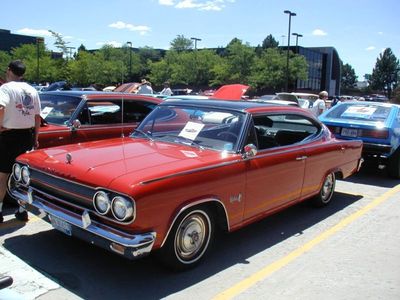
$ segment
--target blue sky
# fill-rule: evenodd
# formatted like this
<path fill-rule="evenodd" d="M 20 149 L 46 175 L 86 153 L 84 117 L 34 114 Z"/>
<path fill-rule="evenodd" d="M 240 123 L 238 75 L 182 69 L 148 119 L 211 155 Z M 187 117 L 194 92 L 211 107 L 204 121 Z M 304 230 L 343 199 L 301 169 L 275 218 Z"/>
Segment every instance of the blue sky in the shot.
<path fill-rule="evenodd" d="M 53 45 L 54 41 L 47 29 L 61 34 L 70 47 L 78 47 L 82 44 L 88 49 L 96 49 L 107 43 L 118 47 L 128 41 L 132 42 L 133 47 L 148 47 L 168 49 L 172 40 L 178 35 L 200 38 L 196 48 L 201 48 L 225 46 L 235 37 L 254 46 L 261 44 L 264 38 L 271 34 L 282 44 L 287 45 L 289 16 L 282 11 L 289 10 L 296 13 L 291 22 L 291 33 L 295 32 L 303 35 L 299 40 L 299 46 L 310 47 L 330 46 L 335 47 L 344 63 L 348 63 L 354 68 L 359 80 L 363 80 L 363 75 L 371 72 L 380 53 L 386 48 L 391 48 L 396 57 L 400 60 L 400 0 L 235 0 L 116 0 L 110 1 L 96 0 L 71 0 L 67 2 L 19 0 L 17 1 L 2 1 L 0 13 L 0 29 L 10 29 L 12 33 L 45 37 L 46 46 L 51 49 L 55 49 Z M 295 37 L 291 35 L 291 45 L 295 45 Z"/>

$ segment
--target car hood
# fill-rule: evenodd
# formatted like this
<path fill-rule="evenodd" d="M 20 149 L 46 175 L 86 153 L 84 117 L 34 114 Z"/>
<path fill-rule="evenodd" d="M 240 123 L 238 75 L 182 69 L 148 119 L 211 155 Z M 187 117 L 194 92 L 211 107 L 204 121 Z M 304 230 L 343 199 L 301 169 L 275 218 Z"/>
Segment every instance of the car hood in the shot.
<path fill-rule="evenodd" d="M 215 99 L 230 100 L 242 100 L 242 97 L 246 92 L 249 87 L 248 85 L 238 84 L 231 84 L 229 85 L 224 85 L 219 88 L 213 95 L 211 98 Z"/>
<path fill-rule="evenodd" d="M 235 159 L 237 155 L 208 150 L 200 149 L 184 145 L 130 138 L 127 137 L 100 141 L 42 149 L 29 153 L 21 155 L 18 160 L 29 165 L 34 168 L 50 174 L 92 186 L 98 186 L 119 189 L 123 186 L 133 186 L 142 182 L 157 180 L 169 176 L 189 171 L 193 172 L 197 169 Z"/>

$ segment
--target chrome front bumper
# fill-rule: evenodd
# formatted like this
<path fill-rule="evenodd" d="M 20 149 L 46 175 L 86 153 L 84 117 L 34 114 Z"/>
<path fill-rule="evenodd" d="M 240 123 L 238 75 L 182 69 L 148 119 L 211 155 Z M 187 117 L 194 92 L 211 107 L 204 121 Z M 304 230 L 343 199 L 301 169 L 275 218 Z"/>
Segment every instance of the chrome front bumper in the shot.
<path fill-rule="evenodd" d="M 20 205 L 30 212 L 53 225 L 53 227 L 71 236 L 77 237 L 83 240 L 123 256 L 130 259 L 135 259 L 149 254 L 152 249 L 156 237 L 156 233 L 152 232 L 137 234 L 130 234 L 116 229 L 90 219 L 88 212 L 84 211 L 82 215 L 74 213 L 54 205 L 39 197 L 31 190 L 27 193 L 20 192 L 18 189 L 14 189 L 9 186 L 8 190 L 10 195 L 17 200 Z"/>

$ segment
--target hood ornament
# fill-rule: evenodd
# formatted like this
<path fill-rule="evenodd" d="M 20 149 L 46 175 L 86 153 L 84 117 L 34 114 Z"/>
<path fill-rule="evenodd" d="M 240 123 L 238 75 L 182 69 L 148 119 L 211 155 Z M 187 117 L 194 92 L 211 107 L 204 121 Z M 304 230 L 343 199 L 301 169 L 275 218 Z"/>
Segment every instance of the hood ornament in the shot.
<path fill-rule="evenodd" d="M 66 162 L 67 164 L 71 164 L 72 158 L 72 157 L 71 153 L 67 153 L 66 156 Z"/>

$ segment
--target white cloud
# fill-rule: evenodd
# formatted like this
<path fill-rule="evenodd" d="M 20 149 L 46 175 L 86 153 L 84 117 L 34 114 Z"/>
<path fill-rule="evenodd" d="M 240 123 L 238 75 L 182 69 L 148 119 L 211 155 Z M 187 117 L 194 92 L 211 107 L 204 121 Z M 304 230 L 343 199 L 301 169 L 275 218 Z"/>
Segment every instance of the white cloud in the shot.
<path fill-rule="evenodd" d="M 381 35 L 385 34 L 381 31 L 377 33 L 379 34 L 377 35 Z"/>
<path fill-rule="evenodd" d="M 375 46 L 370 46 L 365 49 L 365 50 L 370 51 L 375 50 Z"/>
<path fill-rule="evenodd" d="M 226 7 L 226 3 L 235 3 L 236 0 L 177 0 L 179 1 L 171 0 L 160 0 L 158 1 L 160 5 L 173 6 L 178 9 L 193 9 L 209 11 L 213 10 L 214 11 L 220 11 L 224 8 Z"/>
<path fill-rule="evenodd" d="M 139 32 L 140 35 L 144 35 L 151 31 L 151 28 L 147 26 L 143 25 L 136 25 L 130 24 L 120 21 L 118 21 L 118 22 L 110 24 L 109 27 L 119 29 L 126 29 L 132 31 Z"/>
<path fill-rule="evenodd" d="M 327 34 L 326 32 L 320 29 L 315 29 L 312 33 L 312 35 L 317 36 L 326 36 Z"/>
<path fill-rule="evenodd" d="M 172 6 L 174 5 L 174 1 L 172 0 L 160 0 L 158 1 L 160 5 Z"/>
<path fill-rule="evenodd" d="M 17 33 L 25 35 L 38 36 L 47 37 L 52 36 L 50 32 L 48 30 L 44 29 L 38 29 L 22 28 L 24 29 L 17 30 Z"/>

